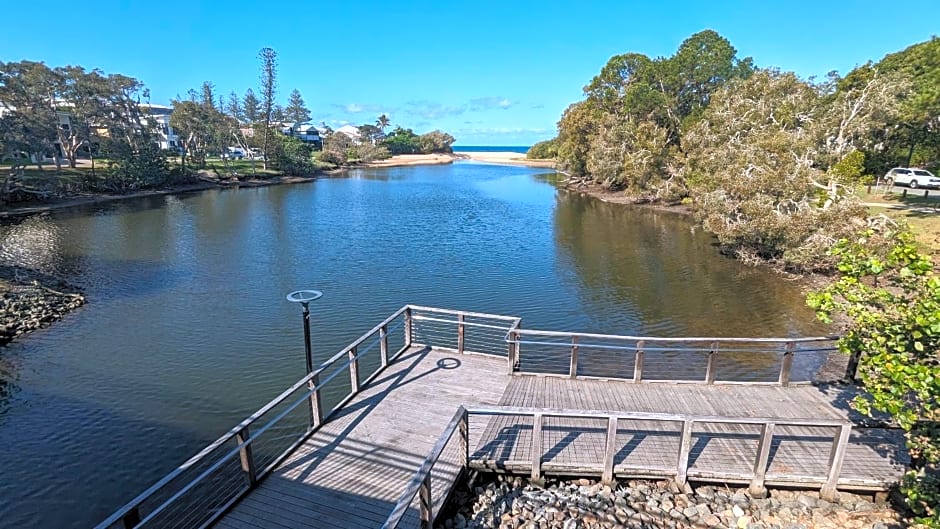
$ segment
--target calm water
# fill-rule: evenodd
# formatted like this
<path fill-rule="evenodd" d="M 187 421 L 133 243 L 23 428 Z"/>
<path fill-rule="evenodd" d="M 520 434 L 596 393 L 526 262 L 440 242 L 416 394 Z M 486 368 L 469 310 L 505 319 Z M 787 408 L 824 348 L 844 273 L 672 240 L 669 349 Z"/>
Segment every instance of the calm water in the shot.
<path fill-rule="evenodd" d="M 529 150 L 530 146 L 453 146 L 453 150 L 456 152 L 515 152 L 524 154 Z"/>
<path fill-rule="evenodd" d="M 417 167 L 355 172 L 352 177 L 270 188 L 209 191 L 191 195 L 158 197 L 29 218 L 0 228 L 0 259 L 64 275 L 85 288 L 90 303 L 57 324 L 0 351 L 0 527 L 86 527 L 99 521 L 302 375 L 303 351 L 299 309 L 283 300 L 286 293 L 297 288 L 318 288 L 326 293 L 314 306 L 314 346 L 322 360 L 407 302 L 523 316 L 527 327 L 655 335 L 801 335 L 821 333 L 797 290 L 775 275 L 746 267 L 718 255 L 709 235 L 691 230 L 687 219 L 668 213 L 625 208 L 557 190 L 535 169 L 459 163 L 452 166 Z"/>

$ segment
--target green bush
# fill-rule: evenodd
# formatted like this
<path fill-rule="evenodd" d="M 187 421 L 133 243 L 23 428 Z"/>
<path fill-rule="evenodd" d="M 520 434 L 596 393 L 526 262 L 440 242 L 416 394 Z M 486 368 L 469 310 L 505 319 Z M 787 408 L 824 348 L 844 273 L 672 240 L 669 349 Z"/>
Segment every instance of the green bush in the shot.
<path fill-rule="evenodd" d="M 527 151 L 526 156 L 529 159 L 555 159 L 558 155 L 558 142 L 556 137 L 552 139 L 536 143 Z"/>

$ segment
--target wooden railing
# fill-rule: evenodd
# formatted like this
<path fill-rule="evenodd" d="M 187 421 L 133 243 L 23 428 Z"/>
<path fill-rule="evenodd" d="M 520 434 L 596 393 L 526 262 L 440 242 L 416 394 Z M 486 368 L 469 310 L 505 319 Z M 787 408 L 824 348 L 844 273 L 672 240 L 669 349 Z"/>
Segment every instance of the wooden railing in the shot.
<path fill-rule="evenodd" d="M 637 382 L 701 383 L 705 384 L 726 383 L 768 384 L 786 386 L 793 383 L 794 356 L 816 355 L 817 363 L 823 361 L 821 357 L 836 349 L 833 337 L 783 338 L 663 338 L 533 330 L 523 330 L 517 325 L 506 334 L 512 370 L 518 373 L 581 378 L 596 378 L 630 380 Z M 688 373 L 683 377 L 676 377 L 677 373 Z"/>
<path fill-rule="evenodd" d="M 465 408 L 461 405 L 397 502 L 382 529 L 398 529 L 417 498 L 418 519 L 422 528 L 431 528 L 438 513 L 432 507 L 436 504 L 441 505 L 451 491 L 451 486 L 441 490 L 442 497 L 432 497 L 431 477 L 445 448 L 456 443 L 464 470 L 474 467 L 487 469 L 486 462 L 478 459 L 479 454 L 470 451 L 470 446 L 492 440 L 483 427 L 470 429 L 473 418 L 496 417 L 513 417 L 515 426 L 524 425 L 529 428 L 528 445 L 515 447 L 521 452 L 530 455 L 527 461 L 497 461 L 496 465 L 503 470 L 527 472 L 532 480 L 540 480 L 544 474 L 547 454 L 543 435 L 546 419 L 594 420 L 604 424 L 604 444 L 603 457 L 577 469 L 577 475 L 598 475 L 602 481 L 610 483 L 617 475 L 615 457 L 626 445 L 618 440 L 619 421 L 648 421 L 678 425 L 678 449 L 675 455 L 675 466 L 670 475 L 680 486 L 688 481 L 693 437 L 696 425 L 713 424 L 755 425 L 761 428 L 749 473 L 741 473 L 737 478 L 747 480 L 752 494 L 762 497 L 766 492 L 765 484 L 776 427 L 785 426 L 832 429 L 833 433 L 829 441 L 829 454 L 824 475 L 816 476 L 775 474 L 773 479 L 795 485 L 822 482 L 820 494 L 823 499 L 834 499 L 852 427 L 850 422 L 837 420 L 703 416 L 630 412 L 612 412 L 505 407 Z M 584 433 L 583 425 L 564 428 L 576 433 Z M 631 469 L 627 475 L 644 475 L 642 470 Z M 660 471 L 650 468 L 652 475 Z"/>
<path fill-rule="evenodd" d="M 505 357 L 508 356 L 506 338 L 507 333 L 518 327 L 521 318 L 491 314 L 409 305 L 412 315 L 414 345 L 429 345 L 439 349 L 451 349 L 461 354 L 468 353 Z"/>
<path fill-rule="evenodd" d="M 412 312 L 410 306 L 405 306 L 368 331 L 198 453 L 139 495 L 98 525 L 98 529 L 172 526 L 179 528 L 208 526 L 255 486 L 338 410 L 358 394 L 360 388 L 370 382 L 411 345 Z M 334 404 L 326 402 L 329 394 L 342 394 L 346 393 Z M 365 358 L 369 358 L 370 374 L 360 363 Z"/>

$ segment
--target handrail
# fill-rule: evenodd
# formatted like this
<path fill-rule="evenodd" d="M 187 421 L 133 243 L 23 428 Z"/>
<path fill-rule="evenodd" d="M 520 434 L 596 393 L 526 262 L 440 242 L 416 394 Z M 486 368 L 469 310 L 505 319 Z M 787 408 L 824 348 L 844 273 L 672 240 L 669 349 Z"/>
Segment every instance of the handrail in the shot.
<path fill-rule="evenodd" d="M 601 471 L 603 481 L 610 482 L 614 475 L 614 459 L 618 446 L 616 442 L 618 420 L 646 420 L 682 423 L 675 481 L 683 484 L 687 481 L 692 432 L 694 423 L 716 423 L 761 425 L 761 432 L 749 488 L 752 494 L 760 496 L 767 492 L 764 487 L 766 472 L 775 426 L 833 427 L 837 429 L 830 450 L 827 476 L 820 492 L 822 498 L 834 498 L 852 426 L 849 420 L 763 417 L 736 417 L 638 412 L 556 409 L 502 406 L 480 407 L 460 407 L 443 430 L 434 446 L 394 506 L 382 529 L 395 529 L 420 491 L 423 495 L 420 507 L 421 527 L 430 529 L 434 521 L 432 512 L 429 481 L 430 473 L 447 444 L 458 430 L 468 436 L 469 416 L 529 416 L 533 418 L 533 433 L 530 439 L 531 469 L 532 479 L 541 478 L 541 433 L 544 417 L 607 419 L 606 447 Z M 462 453 L 464 470 L 470 465 L 470 455 L 468 450 Z M 469 439 L 464 439 L 465 446 Z"/>
<path fill-rule="evenodd" d="M 127 503 L 98 525 L 96 529 L 107 528 L 131 515 L 143 502 L 226 443 L 248 428 L 260 418 L 284 401 L 299 389 L 317 380 L 306 392 L 283 412 L 237 445 L 235 449 L 222 456 L 219 460 L 173 495 L 142 520 L 136 520 L 133 525 L 137 526 L 146 522 L 198 483 L 210 472 L 218 468 L 221 463 L 231 459 L 258 437 L 302 403 L 318 392 L 343 371 L 338 369 L 323 380 L 318 380 L 319 375 L 336 364 L 340 358 L 347 357 L 346 366 L 350 365 L 359 355 L 350 357 L 349 352 L 360 345 L 371 336 L 387 328 L 389 324 L 408 310 L 409 306 L 405 305 L 370 330 L 363 334 L 348 346 L 320 364 L 318 368 L 303 377 L 266 404 L 250 415 L 217 439 Z M 312 426 L 300 437 L 305 437 L 317 429 L 320 425 Z M 405 349 L 411 344 L 405 343 Z M 331 410 L 335 412 L 339 405 Z M 385 369 L 383 364 L 379 370 Z"/>
<path fill-rule="evenodd" d="M 678 338 L 605 334 L 559 331 L 550 331 L 530 329 L 519 330 L 519 334 L 546 336 L 569 337 L 608 339 L 630 341 L 637 341 L 676 342 L 684 343 L 691 342 L 710 342 L 717 341 L 721 342 L 762 343 L 778 343 L 793 342 L 797 343 L 806 342 L 829 341 L 840 339 L 838 335 L 796 338 L 758 338 L 736 337 L 678 337 Z"/>
<path fill-rule="evenodd" d="M 464 311 L 416 305 L 408 304 L 407 308 L 420 311 L 459 315 L 460 314 L 471 317 L 485 318 L 501 320 L 513 322 L 520 319 L 518 317 L 468 311 Z"/>
<path fill-rule="evenodd" d="M 503 340 L 509 345 L 510 357 L 510 373 L 516 372 L 521 365 L 520 354 L 521 345 L 566 348 L 570 350 L 567 373 L 541 373 L 551 376 L 567 376 L 576 379 L 579 375 L 578 359 L 579 349 L 585 348 L 616 351 L 631 351 L 635 354 L 633 375 L 615 377 L 636 382 L 674 382 L 716 384 L 716 358 L 722 353 L 770 353 L 783 354 L 776 382 L 744 382 L 749 383 L 789 386 L 794 354 L 835 351 L 835 346 L 821 346 L 810 349 L 797 349 L 797 344 L 832 342 L 839 336 L 825 336 L 794 338 L 701 337 L 658 337 L 536 330 L 532 329 L 521 330 L 517 324 L 507 332 Z M 644 379 L 644 357 L 647 352 L 685 352 L 704 353 L 707 361 L 704 377 L 700 380 Z M 757 348 L 766 344 L 785 347 L 784 350 L 767 350 L 761 349 L 749 351 L 735 345 L 750 344 Z M 632 342 L 631 346 L 612 343 L 596 343 L 597 339 L 615 342 Z M 594 342 L 586 342 L 581 339 L 594 339 Z M 721 383 L 736 383 L 723 379 Z M 528 335 L 537 339 L 524 339 Z M 671 348 L 667 344 L 679 344 Z M 537 340 L 542 336 L 547 340 Z"/>

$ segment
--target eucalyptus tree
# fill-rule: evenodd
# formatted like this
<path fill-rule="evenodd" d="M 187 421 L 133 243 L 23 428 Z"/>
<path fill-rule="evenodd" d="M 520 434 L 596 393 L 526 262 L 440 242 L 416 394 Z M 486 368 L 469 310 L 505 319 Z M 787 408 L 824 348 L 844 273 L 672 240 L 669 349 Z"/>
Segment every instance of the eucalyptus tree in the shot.
<path fill-rule="evenodd" d="M 6 154 L 24 153 L 35 158 L 36 166 L 41 169 L 44 157 L 49 153 L 53 153 L 57 168 L 61 165 L 54 145 L 57 138 L 57 129 L 59 124 L 55 96 L 57 81 L 57 76 L 54 71 L 41 62 L 22 61 L 0 64 L 0 103 L 4 108 L 3 117 L 5 134 L 3 141 Z"/>

